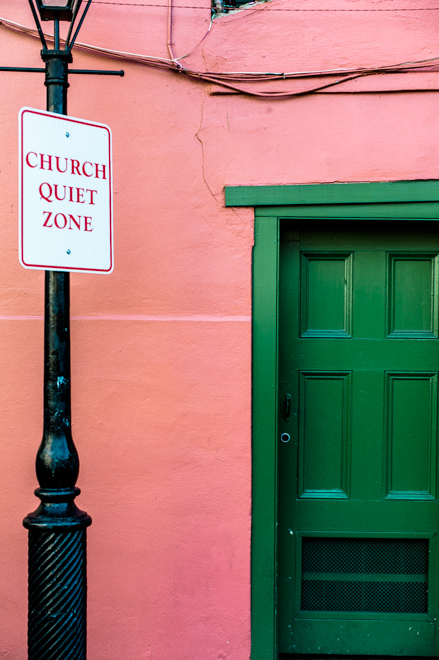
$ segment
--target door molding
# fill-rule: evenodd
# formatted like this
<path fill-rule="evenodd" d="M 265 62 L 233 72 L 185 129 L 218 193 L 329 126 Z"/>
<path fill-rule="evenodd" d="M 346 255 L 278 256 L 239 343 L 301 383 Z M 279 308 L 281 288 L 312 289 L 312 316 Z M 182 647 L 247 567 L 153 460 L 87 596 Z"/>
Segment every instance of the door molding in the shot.
<path fill-rule="evenodd" d="M 435 180 L 363 183 L 268 186 L 225 186 L 225 207 L 255 207 L 255 239 L 253 255 L 253 293 L 252 326 L 253 361 L 252 372 L 252 514 L 251 549 L 251 660 L 277 660 L 276 571 L 277 479 L 277 419 L 278 415 L 277 378 L 278 346 L 278 285 L 279 227 L 281 218 L 317 218 L 330 221 L 334 219 L 356 220 L 439 220 L 439 181 Z"/>

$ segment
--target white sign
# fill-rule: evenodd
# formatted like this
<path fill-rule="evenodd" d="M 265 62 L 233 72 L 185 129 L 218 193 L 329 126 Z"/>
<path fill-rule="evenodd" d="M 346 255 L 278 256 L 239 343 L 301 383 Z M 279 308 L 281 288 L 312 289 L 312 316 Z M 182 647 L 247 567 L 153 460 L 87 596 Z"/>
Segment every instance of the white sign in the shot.
<path fill-rule="evenodd" d="M 19 115 L 19 176 L 20 180 L 19 247 L 20 264 L 25 268 L 100 273 L 110 273 L 113 269 L 112 173 L 111 130 L 105 125 L 29 108 L 22 108 Z"/>

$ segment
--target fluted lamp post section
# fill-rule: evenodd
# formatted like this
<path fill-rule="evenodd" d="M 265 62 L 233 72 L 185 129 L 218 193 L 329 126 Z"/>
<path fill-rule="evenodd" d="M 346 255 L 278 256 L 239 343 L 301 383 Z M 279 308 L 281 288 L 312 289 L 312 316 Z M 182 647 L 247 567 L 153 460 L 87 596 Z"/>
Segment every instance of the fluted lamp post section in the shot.
<path fill-rule="evenodd" d="M 79 469 L 78 454 L 73 441 L 71 429 L 71 393 L 69 303 L 69 273 L 61 271 L 45 271 L 44 383 L 44 421 L 43 438 L 36 457 L 36 472 L 39 486 L 34 493 L 42 500 L 37 509 L 23 520 L 23 524 L 29 531 L 29 600 L 28 623 L 28 660 L 86 660 L 86 529 L 91 523 L 91 518 L 76 506 L 75 499 L 80 492 L 76 485 Z M 91 1 L 84 5 L 79 19 L 81 0 L 37 0 L 37 7 L 29 1 L 42 43 L 41 57 L 45 63 L 45 83 L 47 90 L 47 111 L 67 115 L 68 64 L 72 62 L 71 51 Z M 37 13 L 43 21 L 54 20 L 54 48 L 48 48 Z M 59 21 L 70 21 L 66 40 L 60 41 Z"/>

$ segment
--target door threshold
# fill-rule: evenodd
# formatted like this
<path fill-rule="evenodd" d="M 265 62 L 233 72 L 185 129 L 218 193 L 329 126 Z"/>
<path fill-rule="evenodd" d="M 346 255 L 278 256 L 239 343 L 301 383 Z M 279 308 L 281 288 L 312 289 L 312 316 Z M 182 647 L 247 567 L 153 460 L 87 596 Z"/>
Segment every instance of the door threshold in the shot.
<path fill-rule="evenodd" d="M 354 660 L 378 660 L 424 660 L 428 657 L 437 657 L 435 656 L 403 656 L 365 655 L 352 655 L 348 654 L 342 655 L 335 655 L 329 654 L 325 655 L 301 654 L 293 655 L 295 654 L 285 654 L 281 653 L 278 660 Z"/>

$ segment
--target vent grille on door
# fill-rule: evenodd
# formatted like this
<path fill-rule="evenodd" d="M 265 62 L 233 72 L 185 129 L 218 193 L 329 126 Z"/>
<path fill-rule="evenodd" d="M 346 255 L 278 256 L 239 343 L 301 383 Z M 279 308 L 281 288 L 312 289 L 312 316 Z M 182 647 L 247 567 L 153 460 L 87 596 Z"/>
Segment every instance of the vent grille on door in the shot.
<path fill-rule="evenodd" d="M 428 539 L 368 539 L 346 538 L 321 538 L 309 537 L 303 538 L 302 551 L 302 578 L 301 609 L 308 611 L 389 612 L 404 613 L 427 613 Z"/>

